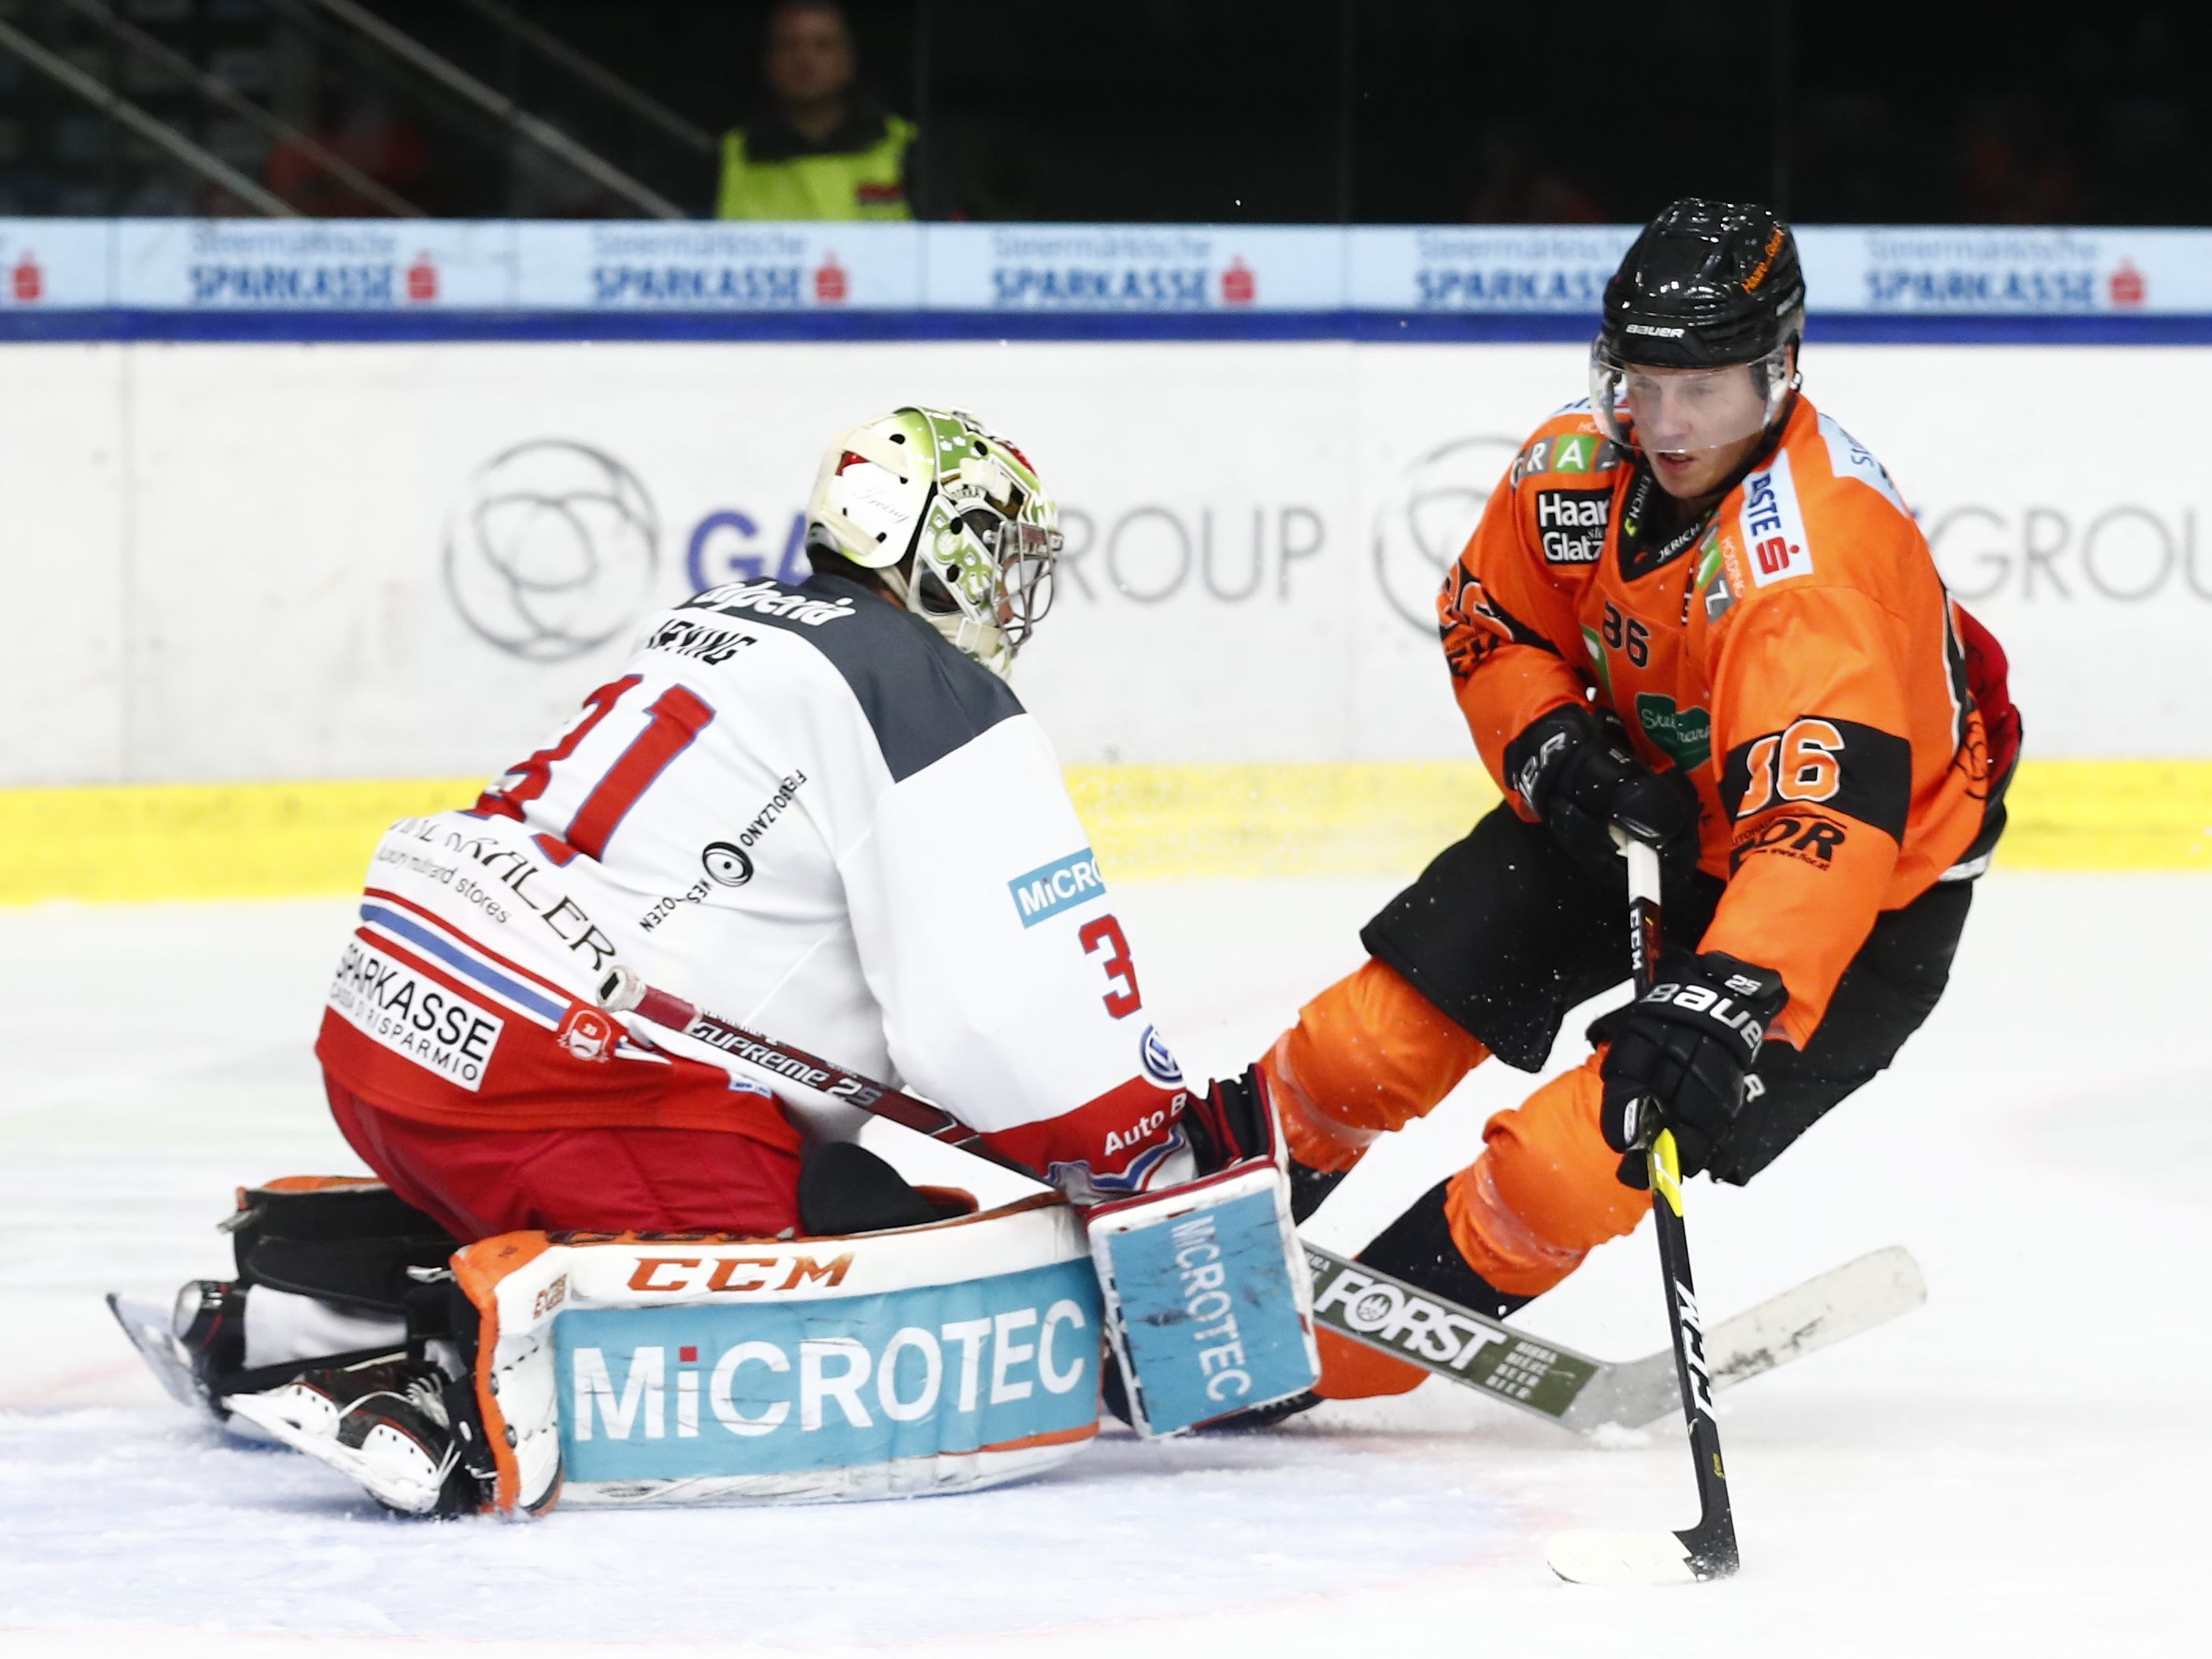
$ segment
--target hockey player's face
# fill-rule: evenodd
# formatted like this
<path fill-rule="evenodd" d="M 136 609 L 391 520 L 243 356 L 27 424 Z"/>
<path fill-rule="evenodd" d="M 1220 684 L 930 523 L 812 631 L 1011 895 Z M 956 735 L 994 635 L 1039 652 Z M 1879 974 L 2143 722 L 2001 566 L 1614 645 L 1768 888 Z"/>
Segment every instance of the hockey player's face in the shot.
<path fill-rule="evenodd" d="M 1677 497 L 1696 497 L 1717 487 L 1756 444 L 1765 422 L 1765 403 L 1747 364 L 1714 371 L 1638 367 L 1628 371 L 1624 389 L 1634 415 L 1636 434 L 1662 487 Z"/>

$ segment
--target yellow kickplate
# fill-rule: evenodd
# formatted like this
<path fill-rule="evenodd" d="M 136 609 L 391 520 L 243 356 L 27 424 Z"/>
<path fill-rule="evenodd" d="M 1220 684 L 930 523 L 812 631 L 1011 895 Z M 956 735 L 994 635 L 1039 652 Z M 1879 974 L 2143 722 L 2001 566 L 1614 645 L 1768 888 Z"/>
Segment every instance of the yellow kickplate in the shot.
<path fill-rule="evenodd" d="M 0 905 L 62 899 L 110 902 L 343 894 L 358 889 L 377 835 L 396 818 L 471 803 L 481 778 L 155 785 L 0 791 Z M 1068 785 L 1109 880 L 1316 876 L 1411 877 L 1498 799 L 1479 765 L 1468 763 L 1326 763 L 1071 767 Z M 2012 820 L 1997 861 L 2016 870 L 2212 872 L 2212 761 L 2052 761 L 2026 763 L 2011 795 Z"/>

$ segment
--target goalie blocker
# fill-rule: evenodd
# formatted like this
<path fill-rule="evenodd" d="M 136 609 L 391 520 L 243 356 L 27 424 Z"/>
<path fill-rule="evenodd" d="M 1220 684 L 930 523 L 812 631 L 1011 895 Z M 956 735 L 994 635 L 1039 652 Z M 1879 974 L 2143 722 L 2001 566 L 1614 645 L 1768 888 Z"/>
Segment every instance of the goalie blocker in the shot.
<path fill-rule="evenodd" d="M 1286 1180 L 1273 1160 L 1242 1162 L 1195 1183 L 1096 1209 L 1088 1221 L 1092 1257 L 1104 1298 L 1108 1335 L 1126 1379 L 1130 1425 L 1146 1437 L 1170 1435 L 1302 1395 L 1318 1379 L 1320 1369 L 1312 1314 L 1312 1286 L 1291 1219 Z"/>

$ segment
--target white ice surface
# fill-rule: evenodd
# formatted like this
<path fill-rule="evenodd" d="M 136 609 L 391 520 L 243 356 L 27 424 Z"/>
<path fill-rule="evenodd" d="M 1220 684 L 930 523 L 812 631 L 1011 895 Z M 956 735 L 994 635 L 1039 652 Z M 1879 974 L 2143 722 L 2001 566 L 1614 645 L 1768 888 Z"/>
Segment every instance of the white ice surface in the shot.
<path fill-rule="evenodd" d="M 308 1045 L 349 908 L 342 902 L 0 911 L 0 1651 L 230 1654 L 972 1651 L 998 1654 L 1368 1653 L 1690 1655 L 2201 1654 L 2212 1368 L 2203 1283 L 2212 1262 L 2212 881 L 1997 875 L 1984 883 L 1948 998 L 1901 1060 L 1747 1190 L 1692 1188 L 1691 1238 L 1710 1318 L 1881 1244 L 1905 1243 L 1927 1270 L 1928 1308 L 1724 1397 L 1720 1407 L 1746 1565 L 1734 1583 L 1667 1590 L 1588 1590 L 1553 1582 L 1541 1564 L 1546 1534 L 1559 1527 L 1686 1525 L 1693 1508 L 1680 1429 L 1670 1425 L 1596 1449 L 1435 1382 L 1398 1401 L 1326 1407 L 1272 1433 L 1148 1445 L 1115 1434 L 1046 1480 L 967 1497 L 801 1510 L 559 1514 L 538 1526 L 387 1519 L 331 1473 L 289 1453 L 236 1449 L 161 1396 L 100 1304 L 107 1289 L 155 1297 L 226 1265 L 216 1221 L 241 1180 L 357 1167 L 326 1120 Z M 1355 929 L 1388 891 L 1374 883 L 1130 886 L 1118 894 L 1148 1002 L 1194 1073 L 1243 1065 L 1310 994 L 1358 959 Z M 1483 1119 L 1530 1083 L 1492 1063 L 1432 1117 L 1372 1157 L 1316 1224 L 1322 1242 L 1355 1247 L 1400 1204 L 1470 1156 Z M 1649 1231 L 1607 1249 L 1523 1322 L 1587 1350 L 1626 1357 L 1660 1346 L 1665 1330 Z"/>

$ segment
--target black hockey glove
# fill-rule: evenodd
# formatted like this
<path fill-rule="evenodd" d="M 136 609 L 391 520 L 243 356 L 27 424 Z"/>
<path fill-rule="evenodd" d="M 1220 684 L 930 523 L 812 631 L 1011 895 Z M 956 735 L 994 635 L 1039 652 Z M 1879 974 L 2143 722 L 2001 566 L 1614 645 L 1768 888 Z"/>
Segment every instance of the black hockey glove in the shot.
<path fill-rule="evenodd" d="M 1662 866 L 1662 891 L 1677 888 L 1696 871 L 1699 854 L 1698 798 L 1690 779 L 1679 770 L 1654 771 L 1631 754 L 1617 727 L 1601 725 L 1587 709 L 1570 704 L 1534 721 L 1506 750 L 1507 779 L 1542 820 L 1554 841 L 1595 879 L 1611 887 L 1625 888 L 1625 865 L 1610 830 L 1618 824 L 1656 848 Z"/>
<path fill-rule="evenodd" d="M 1623 1154 L 1619 1177 L 1632 1188 L 1649 1184 L 1644 1148 L 1661 1127 L 1673 1130 L 1684 1176 L 1702 1170 L 1743 1108 L 1747 1079 L 1769 1026 L 1788 1000 L 1779 975 L 1718 952 L 1664 956 L 1657 964 L 1657 981 L 1645 996 L 1601 1017 L 1588 1029 L 1591 1042 L 1612 1044 L 1601 1069 L 1604 1095 L 1600 1124 L 1608 1146 Z M 1647 1099 L 1656 1111 L 1656 1121 L 1646 1121 L 1639 1105 Z"/>
<path fill-rule="evenodd" d="M 1210 1175 L 1234 1163 L 1252 1158 L 1273 1155 L 1275 1145 L 1274 1119 L 1264 1074 L 1253 1066 L 1240 1078 L 1217 1080 L 1203 1094 L 1194 1091 L 1188 1097 L 1181 1121 L 1190 1139 L 1200 1176 Z"/>

